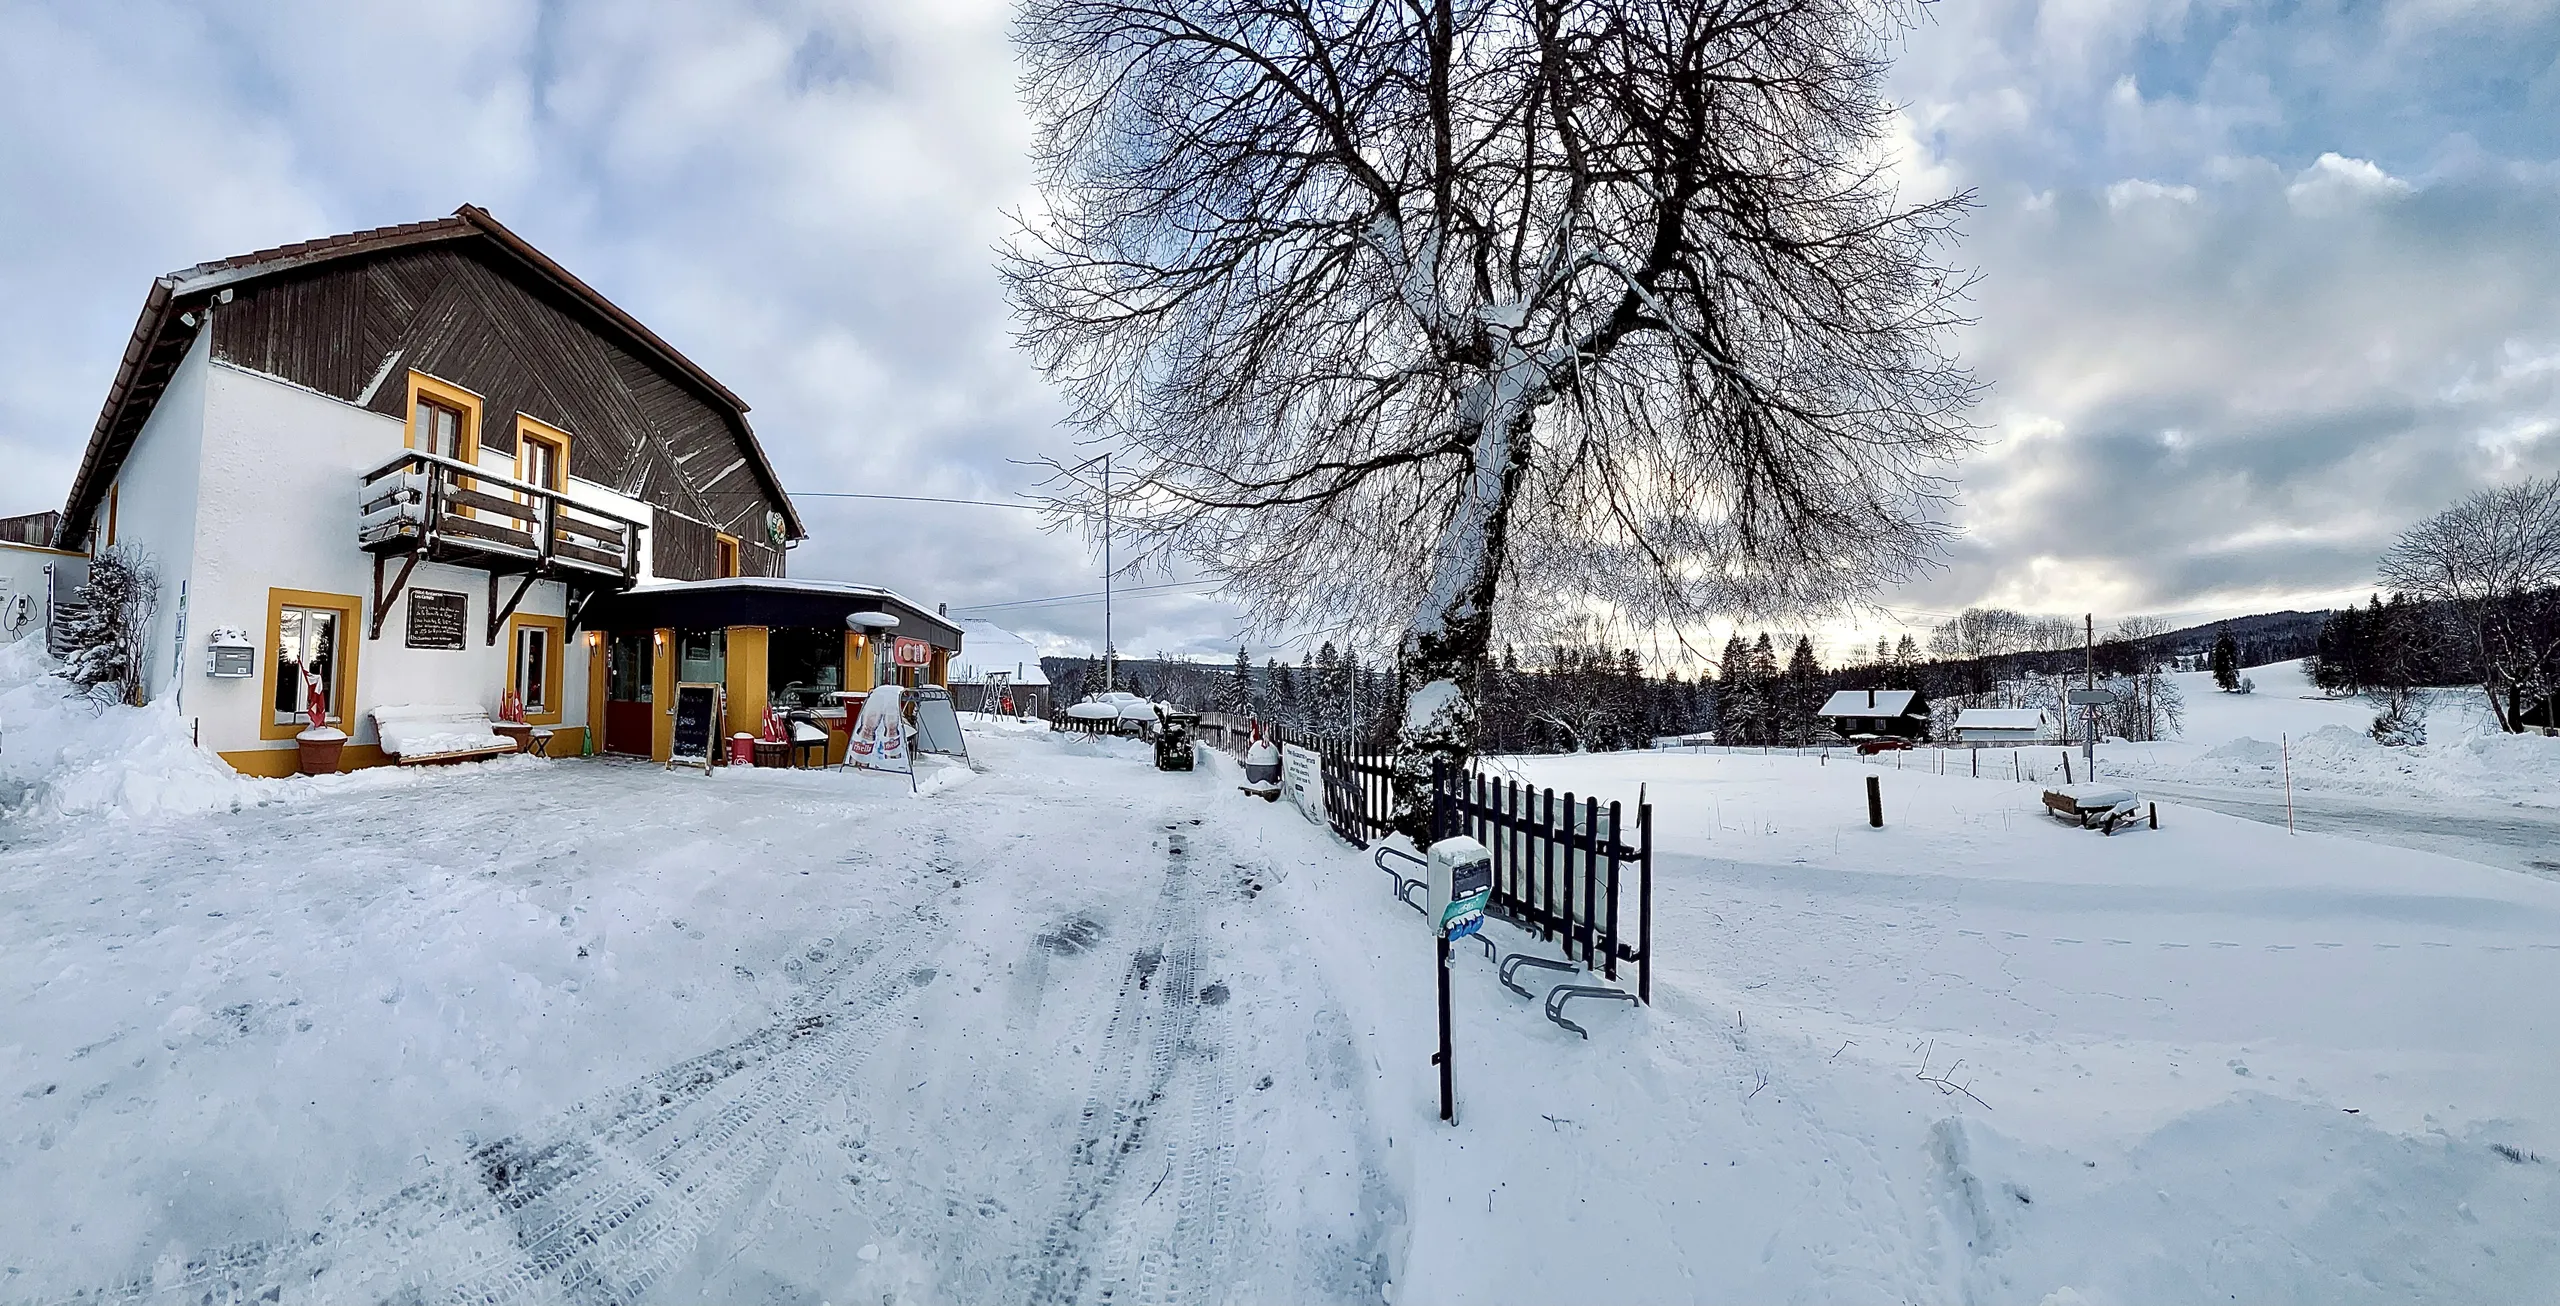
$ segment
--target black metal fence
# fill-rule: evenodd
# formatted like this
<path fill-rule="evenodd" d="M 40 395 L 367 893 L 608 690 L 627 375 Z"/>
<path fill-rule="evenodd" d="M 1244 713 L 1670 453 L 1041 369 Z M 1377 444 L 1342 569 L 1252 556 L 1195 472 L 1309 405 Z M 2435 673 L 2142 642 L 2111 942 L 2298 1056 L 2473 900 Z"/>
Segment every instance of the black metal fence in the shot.
<path fill-rule="evenodd" d="M 1432 839 L 1465 835 L 1481 841 L 1492 854 L 1493 876 L 1489 911 L 1549 939 L 1561 939 L 1565 954 L 1615 981 L 1621 960 L 1636 964 L 1638 999 L 1649 1004 L 1650 934 L 1652 911 L 1651 809 L 1648 802 L 1636 805 L 1633 831 L 1627 829 L 1621 804 L 1528 786 L 1469 770 L 1434 764 Z M 1630 877 L 1636 882 L 1632 939 L 1622 927 L 1621 893 Z M 1327 776 L 1330 799 L 1332 768 L 1328 760 Z"/>
<path fill-rule="evenodd" d="M 1335 832 L 1359 848 L 1366 849 L 1372 841 L 1392 834 L 1394 758 L 1390 755 L 1362 753 L 1340 743 L 1328 742 L 1318 744 L 1328 819 Z"/>

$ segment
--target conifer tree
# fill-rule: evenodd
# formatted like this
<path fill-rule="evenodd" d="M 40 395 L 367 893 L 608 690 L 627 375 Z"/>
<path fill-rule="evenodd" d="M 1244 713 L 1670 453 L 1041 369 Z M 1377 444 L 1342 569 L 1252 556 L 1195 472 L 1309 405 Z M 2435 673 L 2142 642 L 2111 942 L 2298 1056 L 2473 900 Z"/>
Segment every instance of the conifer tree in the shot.
<path fill-rule="evenodd" d="M 2237 647 L 2226 625 L 2221 631 L 2211 651 L 2210 666 L 2217 688 L 2225 692 L 2237 692 L 2240 688 Z"/>

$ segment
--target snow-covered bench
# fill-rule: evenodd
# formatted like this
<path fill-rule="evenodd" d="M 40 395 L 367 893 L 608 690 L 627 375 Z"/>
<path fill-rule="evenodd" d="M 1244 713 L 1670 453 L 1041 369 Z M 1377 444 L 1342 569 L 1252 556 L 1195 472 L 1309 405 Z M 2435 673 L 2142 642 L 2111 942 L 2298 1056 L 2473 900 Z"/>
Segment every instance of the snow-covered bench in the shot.
<path fill-rule="evenodd" d="M 2141 805 L 2138 795 L 2130 789 L 2094 783 L 2083 783 L 2048 789 L 2043 796 L 2044 805 L 2058 818 L 2075 822 L 2085 828 L 2100 827 L 2110 835 L 2120 823 L 2127 823 L 2137 815 Z"/>
<path fill-rule="evenodd" d="M 461 761 L 513 752 L 516 744 L 496 733 L 488 713 L 479 707 L 454 705 L 399 705 L 376 707 L 372 712 L 381 748 L 400 765 Z"/>

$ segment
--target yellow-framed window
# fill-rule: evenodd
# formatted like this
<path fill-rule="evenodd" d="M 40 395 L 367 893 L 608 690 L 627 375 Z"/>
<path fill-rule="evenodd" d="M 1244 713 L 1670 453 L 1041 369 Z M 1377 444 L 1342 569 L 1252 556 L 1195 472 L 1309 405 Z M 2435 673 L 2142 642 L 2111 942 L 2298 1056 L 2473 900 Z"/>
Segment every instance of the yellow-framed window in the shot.
<path fill-rule="evenodd" d="M 567 432 L 536 419 L 519 414 L 517 421 L 516 479 L 555 492 L 565 491 L 572 438 Z"/>
<path fill-rule="evenodd" d="M 449 458 L 469 466 L 478 467 L 483 401 L 480 395 L 453 384 L 414 370 L 408 372 L 408 419 L 404 434 L 404 447 Z M 461 489 L 478 490 L 477 481 L 464 476 L 457 481 Z M 463 508 L 463 516 L 476 516 L 469 508 Z"/>
<path fill-rule="evenodd" d="M 715 576 L 722 578 L 732 578 L 740 575 L 740 543 L 737 537 L 724 533 L 717 533 L 715 541 Z"/>
<path fill-rule="evenodd" d="M 508 638 L 509 660 L 508 687 L 519 697 L 528 724 L 557 725 L 562 719 L 567 693 L 564 677 L 565 665 L 566 627 L 565 618 L 518 613 L 510 617 Z"/>
<path fill-rule="evenodd" d="M 261 697 L 260 738 L 270 740 L 291 738 L 309 724 L 304 708 L 311 686 L 320 690 L 329 724 L 353 734 L 352 718 L 356 697 L 362 599 L 358 596 L 272 587 L 269 592 Z"/>

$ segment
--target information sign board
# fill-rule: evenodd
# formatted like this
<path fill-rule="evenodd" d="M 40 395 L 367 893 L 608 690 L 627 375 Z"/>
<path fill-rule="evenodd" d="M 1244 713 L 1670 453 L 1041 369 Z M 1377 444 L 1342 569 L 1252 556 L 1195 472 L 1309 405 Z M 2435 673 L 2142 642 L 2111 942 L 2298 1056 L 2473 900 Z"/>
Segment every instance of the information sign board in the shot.
<path fill-rule="evenodd" d="M 677 684 L 673 715 L 673 736 L 668 767 L 700 765 L 709 775 L 725 690 L 718 684 L 689 682 Z"/>
<path fill-rule="evenodd" d="M 2077 689 L 2068 691 L 2067 698 L 2069 703 L 2074 706 L 2106 706 L 2114 704 L 2118 697 L 2113 691 L 2105 689 Z"/>
<path fill-rule="evenodd" d="M 408 594 L 405 644 L 412 649 L 460 650 L 466 647 L 467 597 L 464 593 L 412 588 Z"/>

